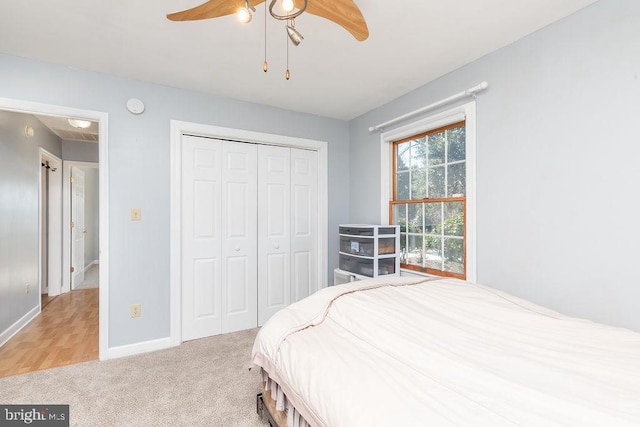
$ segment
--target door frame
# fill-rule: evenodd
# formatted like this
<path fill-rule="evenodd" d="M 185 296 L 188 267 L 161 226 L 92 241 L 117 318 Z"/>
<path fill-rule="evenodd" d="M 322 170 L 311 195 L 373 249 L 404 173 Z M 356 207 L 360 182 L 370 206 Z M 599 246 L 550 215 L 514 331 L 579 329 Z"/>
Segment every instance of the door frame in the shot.
<path fill-rule="evenodd" d="M 10 111 L 28 114 L 35 114 L 84 119 L 98 122 L 99 132 L 99 179 L 100 183 L 99 200 L 100 205 L 99 210 L 99 237 L 100 261 L 101 267 L 100 271 L 99 306 L 99 360 L 108 360 L 109 338 L 108 330 L 109 320 L 109 213 L 109 191 L 108 186 L 109 182 L 108 155 L 108 113 L 103 112 L 62 106 L 8 98 L 0 98 L 0 109 Z"/>
<path fill-rule="evenodd" d="M 40 146 L 39 151 L 39 162 L 48 161 L 51 167 L 57 169 L 54 173 L 49 175 L 49 186 L 47 198 L 47 202 L 49 207 L 49 220 L 47 226 L 47 236 L 48 256 L 46 268 L 47 268 L 47 279 L 49 283 L 47 294 L 50 296 L 58 296 L 61 292 L 62 255 L 60 250 L 61 246 L 62 230 L 62 202 L 61 198 L 62 190 L 62 160 Z M 39 190 L 39 259 L 38 278 L 40 294 L 42 294 L 43 285 L 42 262 L 42 248 L 43 244 L 42 233 L 44 227 L 42 197 L 45 190 L 42 185 L 43 167 L 39 167 L 39 175 L 40 179 Z M 41 311 L 41 297 L 39 301 Z"/>
<path fill-rule="evenodd" d="M 313 150 L 318 152 L 318 204 L 319 208 L 318 223 L 318 289 L 327 286 L 328 252 L 328 162 L 328 145 L 326 141 L 322 141 L 215 126 L 175 120 L 170 120 L 170 127 L 170 309 L 170 338 L 171 346 L 179 346 L 182 342 L 181 318 L 182 312 L 181 283 L 181 261 L 182 255 L 181 240 L 182 200 L 181 187 L 182 165 L 182 134 L 229 140 L 247 143 L 254 143 Z"/>
<path fill-rule="evenodd" d="M 100 169 L 99 163 L 78 161 L 63 161 L 63 171 L 62 200 L 63 205 L 62 216 L 62 222 L 63 226 L 62 251 L 63 256 L 62 261 L 63 268 L 62 275 L 62 292 L 68 292 L 72 289 L 71 282 L 71 278 L 70 269 L 72 261 L 71 256 L 72 247 L 69 229 L 71 221 L 71 167 L 92 168 Z M 99 176 L 99 189 L 101 184 Z"/>

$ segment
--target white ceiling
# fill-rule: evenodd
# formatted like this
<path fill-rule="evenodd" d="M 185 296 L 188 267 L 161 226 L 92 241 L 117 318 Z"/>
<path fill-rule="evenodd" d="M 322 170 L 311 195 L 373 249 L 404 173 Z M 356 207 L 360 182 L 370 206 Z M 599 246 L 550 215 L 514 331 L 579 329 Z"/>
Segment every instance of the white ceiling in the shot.
<path fill-rule="evenodd" d="M 40 122 L 48 128 L 56 135 L 63 140 L 81 142 L 85 142 L 98 143 L 99 128 L 97 122 L 92 122 L 88 128 L 83 129 L 79 129 L 72 126 L 65 117 L 38 115 L 34 115 Z"/>
<path fill-rule="evenodd" d="M 296 28 L 306 37 L 301 45 L 290 49 L 291 81 L 285 81 L 285 33 L 283 23 L 269 18 L 267 35 L 269 73 L 262 72 L 264 49 L 264 4 L 259 5 L 251 23 L 244 26 L 233 16 L 190 22 L 172 22 L 166 19 L 165 14 L 199 5 L 205 0 L 156 0 L 152 1 L 118 0 L 0 0 L 0 52 L 181 88 L 339 119 L 349 120 L 388 102 L 428 82 L 578 10 L 597 0 L 355 0 L 368 23 L 370 38 L 360 43 L 343 29 L 330 21 L 311 15 L 302 15 L 296 21 Z"/>

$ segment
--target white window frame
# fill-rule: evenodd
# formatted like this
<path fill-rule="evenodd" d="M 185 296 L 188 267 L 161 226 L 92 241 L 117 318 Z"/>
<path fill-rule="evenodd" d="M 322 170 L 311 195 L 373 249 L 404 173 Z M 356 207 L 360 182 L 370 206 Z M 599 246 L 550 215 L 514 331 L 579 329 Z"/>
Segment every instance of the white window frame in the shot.
<path fill-rule="evenodd" d="M 396 128 L 381 133 L 380 141 L 381 157 L 381 183 L 380 216 L 382 224 L 389 224 L 389 204 L 392 199 L 392 192 L 393 184 L 392 179 L 393 171 L 392 158 L 393 142 L 434 129 L 464 120 L 466 129 L 466 228 L 465 232 L 466 246 L 466 280 L 475 283 L 477 279 L 476 216 L 476 185 L 477 181 L 476 166 L 476 106 L 475 100 Z M 401 269 L 401 275 L 427 275 L 422 273 L 411 270 Z"/>

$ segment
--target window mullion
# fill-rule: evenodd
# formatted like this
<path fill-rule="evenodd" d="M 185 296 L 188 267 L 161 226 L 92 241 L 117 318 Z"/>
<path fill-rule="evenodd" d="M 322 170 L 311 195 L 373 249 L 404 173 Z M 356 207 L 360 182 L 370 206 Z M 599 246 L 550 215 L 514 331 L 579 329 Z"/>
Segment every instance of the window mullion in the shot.
<path fill-rule="evenodd" d="M 426 268 L 426 215 L 425 208 L 426 204 L 422 202 L 422 257 L 422 268 Z"/>
<path fill-rule="evenodd" d="M 448 181 L 448 155 L 449 139 L 449 135 L 450 131 L 446 130 L 444 133 L 444 166 L 443 164 L 444 170 L 444 191 L 445 197 L 449 197 L 448 190 L 448 186 L 449 188 Z"/>

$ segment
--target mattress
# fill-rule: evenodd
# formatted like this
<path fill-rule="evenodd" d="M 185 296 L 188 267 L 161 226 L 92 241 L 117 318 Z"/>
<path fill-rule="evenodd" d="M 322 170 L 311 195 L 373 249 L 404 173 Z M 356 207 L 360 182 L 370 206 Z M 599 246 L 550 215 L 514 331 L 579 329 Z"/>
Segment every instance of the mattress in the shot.
<path fill-rule="evenodd" d="M 252 361 L 263 369 L 285 399 L 311 426 L 440 426 L 457 425 L 492 426 L 640 426 L 640 333 L 566 316 L 488 287 L 454 279 L 429 280 L 399 277 L 384 277 L 329 287 L 276 313 L 260 330 L 253 347 Z"/>

